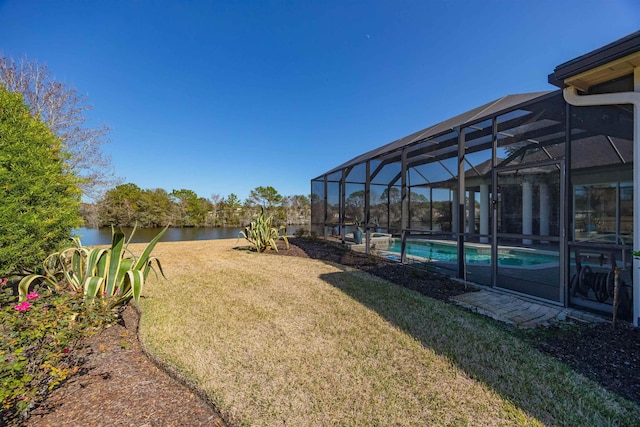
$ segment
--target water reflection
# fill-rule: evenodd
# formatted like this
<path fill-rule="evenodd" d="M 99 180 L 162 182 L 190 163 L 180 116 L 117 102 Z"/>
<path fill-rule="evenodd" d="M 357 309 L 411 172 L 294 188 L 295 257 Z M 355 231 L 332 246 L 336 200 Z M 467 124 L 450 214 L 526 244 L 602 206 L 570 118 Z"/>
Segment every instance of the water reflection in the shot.
<path fill-rule="evenodd" d="M 228 228 L 169 228 L 161 240 L 162 241 L 178 241 L 201 240 L 207 240 L 233 238 L 237 238 L 241 228 Z M 84 245 L 92 245 L 109 244 L 111 241 L 111 227 L 104 227 L 106 228 L 94 229 L 82 228 L 74 230 L 74 235 L 78 235 Z M 143 243 L 151 241 L 163 228 L 138 228 L 133 237 L 132 242 L 139 243 Z M 131 228 L 122 228 L 128 239 L 133 229 Z"/>
<path fill-rule="evenodd" d="M 243 228 L 224 227 L 212 228 L 197 228 L 169 228 L 160 241 L 176 241 L 209 240 L 221 239 L 238 238 L 239 233 Z M 99 228 L 101 229 L 85 228 L 74 229 L 72 234 L 80 237 L 82 244 L 86 246 L 107 244 L 111 243 L 111 227 Z M 151 241 L 163 228 L 138 228 L 135 233 L 132 242 L 137 243 L 145 243 Z M 291 225 L 287 229 L 287 234 L 293 234 L 300 226 Z M 127 238 L 131 235 L 132 228 L 122 228 Z"/>

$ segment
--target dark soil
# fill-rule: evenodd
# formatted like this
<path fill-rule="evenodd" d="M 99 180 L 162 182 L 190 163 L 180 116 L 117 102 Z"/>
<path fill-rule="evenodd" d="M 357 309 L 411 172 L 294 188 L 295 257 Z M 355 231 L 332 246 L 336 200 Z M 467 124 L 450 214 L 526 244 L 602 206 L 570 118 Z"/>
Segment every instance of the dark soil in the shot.
<path fill-rule="evenodd" d="M 534 346 L 543 352 L 564 362 L 578 372 L 599 383 L 605 388 L 626 398 L 640 404 L 640 330 L 627 323 L 618 324 L 615 329 L 610 322 L 600 324 L 572 323 L 558 324 L 545 329 L 529 331 L 527 337 Z"/>
<path fill-rule="evenodd" d="M 40 406 L 31 411 L 29 419 L 23 424 L 30 427 L 69 426 L 201 426 L 222 427 L 226 425 L 211 404 L 201 398 L 196 390 L 191 389 L 169 375 L 163 366 L 152 363 L 145 353 L 138 340 L 137 331 L 139 316 L 135 309 L 129 306 L 123 311 L 120 323 L 104 329 L 84 342 L 82 346 L 73 350 L 75 360 L 81 367 L 79 372 L 53 391 Z M 23 425 L 19 420 L 13 420 L 10 425 Z"/>
<path fill-rule="evenodd" d="M 517 330 L 513 331 L 539 350 L 565 363 L 574 370 L 599 383 L 605 388 L 621 396 L 640 404 L 640 330 L 625 322 L 619 322 L 616 328 L 612 328 L 611 321 L 598 324 L 566 322 L 549 327 L 530 330 Z M 278 251 L 279 255 L 300 256 L 329 261 L 357 268 L 435 299 L 450 303 L 453 296 L 472 291 L 463 284 L 416 266 L 407 265 L 351 251 L 338 244 L 297 238 L 291 238 L 291 249 Z"/>

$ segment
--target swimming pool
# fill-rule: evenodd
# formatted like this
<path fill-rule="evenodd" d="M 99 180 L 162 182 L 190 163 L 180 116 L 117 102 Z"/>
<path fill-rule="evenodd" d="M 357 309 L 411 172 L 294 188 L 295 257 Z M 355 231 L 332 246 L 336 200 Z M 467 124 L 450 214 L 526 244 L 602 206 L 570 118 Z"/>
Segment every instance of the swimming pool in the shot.
<path fill-rule="evenodd" d="M 559 261 L 558 255 L 548 254 L 542 253 L 535 251 L 517 248 L 500 248 L 498 255 L 498 265 L 506 267 L 522 267 L 539 266 L 551 264 L 558 265 Z M 430 261 L 449 262 L 457 262 L 457 248 L 455 243 L 450 242 L 419 240 L 407 240 L 407 254 L 413 256 L 423 258 Z M 465 250 L 466 260 L 466 264 L 477 265 L 484 265 L 489 266 L 491 263 L 491 251 L 489 246 L 476 247 L 467 245 Z M 389 252 L 401 254 L 401 241 L 395 238 L 393 242 L 389 247 Z"/>

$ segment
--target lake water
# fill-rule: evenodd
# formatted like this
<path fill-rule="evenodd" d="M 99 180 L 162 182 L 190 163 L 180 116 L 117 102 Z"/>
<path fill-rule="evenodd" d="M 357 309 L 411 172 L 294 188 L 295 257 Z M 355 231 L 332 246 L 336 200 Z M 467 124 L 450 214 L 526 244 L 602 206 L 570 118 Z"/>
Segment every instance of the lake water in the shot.
<path fill-rule="evenodd" d="M 242 228 L 218 227 L 220 228 L 169 228 L 161 240 L 162 241 L 176 241 L 205 240 L 237 238 Z M 79 236 L 83 244 L 89 246 L 107 244 L 111 243 L 112 233 L 110 227 L 96 229 L 88 228 L 81 228 L 73 230 L 73 234 Z M 132 242 L 139 243 L 145 243 L 151 241 L 163 228 L 138 228 L 133 237 Z M 127 238 L 131 235 L 132 228 L 122 228 Z"/>
<path fill-rule="evenodd" d="M 160 241 L 176 241 L 209 240 L 239 238 L 239 232 L 244 228 L 221 227 L 213 228 L 192 228 L 169 228 Z M 87 246 L 109 244 L 111 243 L 112 236 L 110 227 L 100 228 L 101 229 L 83 228 L 75 229 L 72 234 L 80 237 L 82 244 Z M 163 228 L 138 228 L 135 233 L 132 242 L 137 243 L 145 243 L 151 241 Z M 306 226 L 300 225 L 292 225 L 287 227 L 287 234 L 293 234 L 297 229 Z M 132 228 L 122 228 L 127 238 L 131 234 Z"/>

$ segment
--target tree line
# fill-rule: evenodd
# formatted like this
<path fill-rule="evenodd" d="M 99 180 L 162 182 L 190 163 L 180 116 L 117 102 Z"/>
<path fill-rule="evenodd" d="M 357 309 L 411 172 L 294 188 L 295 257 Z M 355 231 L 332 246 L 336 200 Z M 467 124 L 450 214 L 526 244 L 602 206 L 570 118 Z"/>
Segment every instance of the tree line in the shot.
<path fill-rule="evenodd" d="M 246 225 L 259 214 L 260 210 L 264 209 L 266 214 L 273 215 L 275 222 L 280 225 L 295 224 L 306 224 L 310 222 L 310 198 L 304 195 L 283 196 L 272 186 L 259 186 L 252 190 L 248 198 L 243 201 L 236 195 L 232 193 L 225 197 L 215 193 L 209 198 L 200 197 L 194 191 L 186 189 L 173 190 L 169 192 L 161 188 L 151 189 L 143 189 L 132 183 L 119 185 L 108 191 L 96 204 L 83 204 L 80 209 L 80 214 L 86 227 L 95 228 L 111 226 L 131 227 L 135 225 L 146 228 L 164 226 L 168 224 L 175 227 L 237 227 Z"/>

